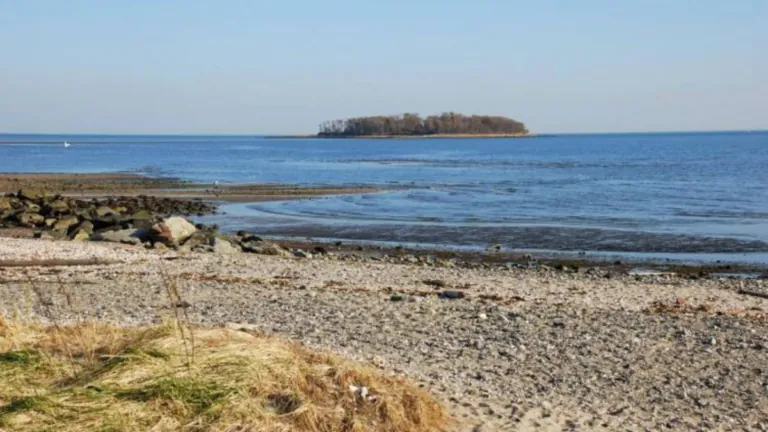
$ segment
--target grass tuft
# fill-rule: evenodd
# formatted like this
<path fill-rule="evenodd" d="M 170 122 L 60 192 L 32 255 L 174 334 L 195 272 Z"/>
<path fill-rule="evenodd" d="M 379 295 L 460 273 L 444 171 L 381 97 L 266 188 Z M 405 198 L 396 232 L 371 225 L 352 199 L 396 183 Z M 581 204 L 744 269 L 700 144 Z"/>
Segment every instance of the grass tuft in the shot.
<path fill-rule="evenodd" d="M 58 432 L 109 431 L 175 431 L 179 430 L 352 432 L 357 431 L 407 431 L 420 432 L 444 430 L 449 421 L 445 412 L 429 395 L 402 379 L 393 378 L 378 370 L 277 338 L 221 328 L 187 328 L 194 333 L 181 338 L 173 325 L 142 328 L 126 328 L 97 324 L 43 327 L 10 323 L 0 317 L 0 429 L 4 431 L 23 431 L 54 430 Z M 194 351 L 194 363 L 188 359 Z"/>

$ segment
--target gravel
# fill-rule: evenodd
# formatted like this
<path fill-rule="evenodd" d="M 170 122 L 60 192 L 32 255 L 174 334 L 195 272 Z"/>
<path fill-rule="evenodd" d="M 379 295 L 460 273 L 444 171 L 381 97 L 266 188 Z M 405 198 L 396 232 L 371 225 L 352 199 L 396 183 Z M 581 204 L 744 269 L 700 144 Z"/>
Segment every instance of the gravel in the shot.
<path fill-rule="evenodd" d="M 170 314 L 162 273 L 180 285 L 190 321 L 207 324 L 241 323 L 374 364 L 394 374 L 402 374 L 418 382 L 444 402 L 459 422 L 458 429 L 483 431 L 508 430 L 768 430 L 768 299 L 740 294 L 739 290 L 766 290 L 766 280 L 687 280 L 673 275 L 617 276 L 607 279 L 597 274 L 580 274 L 544 269 L 465 269 L 341 259 L 332 255 L 317 255 L 312 260 L 248 254 L 227 255 L 150 251 L 121 245 L 0 239 L 0 260 L 109 258 L 120 264 L 81 267 L 31 268 L 0 268 L 0 314 L 31 314 L 49 321 L 52 314 L 61 322 L 86 317 L 129 325 L 160 321 Z M 34 280 L 43 302 L 33 295 L 31 305 L 26 273 Z M 441 281 L 438 287 L 423 281 Z M 449 290 L 463 295 L 445 296 Z"/>

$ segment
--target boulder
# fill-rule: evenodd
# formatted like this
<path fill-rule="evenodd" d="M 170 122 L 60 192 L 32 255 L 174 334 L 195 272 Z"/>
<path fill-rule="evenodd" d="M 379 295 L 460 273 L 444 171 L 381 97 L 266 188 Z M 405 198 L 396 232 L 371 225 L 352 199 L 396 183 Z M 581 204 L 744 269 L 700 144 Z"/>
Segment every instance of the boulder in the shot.
<path fill-rule="evenodd" d="M 48 203 L 45 207 L 47 212 L 52 215 L 55 214 L 61 214 L 69 212 L 69 204 L 65 201 L 60 199 L 56 199 Z"/>
<path fill-rule="evenodd" d="M 96 208 L 95 208 L 93 212 L 96 218 L 100 218 L 108 216 L 116 215 L 120 215 L 116 211 L 111 208 L 107 206 L 100 206 Z"/>
<path fill-rule="evenodd" d="M 182 217 L 171 217 L 161 222 L 153 225 L 151 230 L 153 239 L 155 242 L 159 242 L 167 244 L 179 244 L 188 238 L 197 231 L 194 225 Z"/>
<path fill-rule="evenodd" d="M 234 247 L 230 241 L 217 237 L 213 241 L 213 252 L 219 254 L 235 254 L 240 252 L 239 248 Z"/>
<path fill-rule="evenodd" d="M 133 220 L 131 221 L 144 220 L 151 221 L 154 217 L 152 213 L 147 210 L 141 210 L 132 214 L 128 219 Z"/>
<path fill-rule="evenodd" d="M 123 219 L 118 215 L 109 215 L 93 218 L 92 221 L 95 230 L 112 229 L 110 230 L 118 229 L 123 221 Z"/>
<path fill-rule="evenodd" d="M 11 198 L 7 197 L 0 197 L 0 212 L 13 209 Z"/>
<path fill-rule="evenodd" d="M 45 219 L 44 217 L 37 213 L 28 212 L 24 212 L 16 216 L 19 223 L 25 226 L 33 227 L 44 223 Z"/>
<path fill-rule="evenodd" d="M 276 244 L 268 243 L 243 243 L 242 246 L 242 250 L 245 252 L 261 254 L 266 255 L 281 256 L 286 257 L 292 256 L 290 252 Z"/>
<path fill-rule="evenodd" d="M 79 219 L 75 216 L 65 216 L 54 223 L 52 228 L 54 231 L 67 232 L 71 227 L 76 225 L 79 223 Z"/>
<path fill-rule="evenodd" d="M 18 198 L 33 201 L 42 199 L 46 197 L 45 193 L 39 190 L 33 189 L 21 189 L 17 194 Z"/>
<path fill-rule="evenodd" d="M 73 230 L 81 230 L 86 232 L 90 234 L 93 234 L 94 227 L 92 222 L 85 220 L 75 227 L 74 228 Z"/>
<path fill-rule="evenodd" d="M 58 220 L 55 218 L 46 218 L 44 222 L 46 227 L 51 228 Z"/>
<path fill-rule="evenodd" d="M 103 241 L 128 244 L 141 244 L 149 239 L 151 233 L 147 230 L 133 229 L 124 229 L 122 230 L 101 232 L 94 234 L 94 240 Z"/>
<path fill-rule="evenodd" d="M 31 201 L 24 201 L 23 204 L 24 209 L 28 212 L 39 213 L 41 210 L 41 206 Z"/>
<path fill-rule="evenodd" d="M 77 229 L 70 237 L 70 239 L 74 241 L 86 241 L 90 240 L 91 236 L 92 235 L 83 230 L 82 230 Z"/>
<path fill-rule="evenodd" d="M 212 246 L 214 242 L 214 238 L 213 236 L 200 231 L 197 231 L 188 238 L 183 242 L 182 250 L 190 250 L 196 247 L 201 246 Z"/>

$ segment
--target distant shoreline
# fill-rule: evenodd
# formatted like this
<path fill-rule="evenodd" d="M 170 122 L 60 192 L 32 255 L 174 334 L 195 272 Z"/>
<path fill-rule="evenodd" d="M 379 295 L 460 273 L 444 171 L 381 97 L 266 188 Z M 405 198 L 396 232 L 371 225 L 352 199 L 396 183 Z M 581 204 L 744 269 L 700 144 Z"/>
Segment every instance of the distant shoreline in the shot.
<path fill-rule="evenodd" d="M 306 135 L 274 135 L 264 137 L 270 139 L 462 139 L 475 138 L 488 139 L 511 138 L 536 138 L 542 136 L 535 134 L 445 134 L 411 135 L 331 135 L 310 134 Z"/>

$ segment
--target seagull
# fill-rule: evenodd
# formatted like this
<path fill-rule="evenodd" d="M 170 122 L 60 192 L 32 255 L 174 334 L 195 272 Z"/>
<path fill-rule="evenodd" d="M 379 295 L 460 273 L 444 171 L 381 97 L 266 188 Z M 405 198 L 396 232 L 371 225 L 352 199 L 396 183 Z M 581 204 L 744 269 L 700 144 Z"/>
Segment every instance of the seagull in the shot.
<path fill-rule="evenodd" d="M 64 147 L 66 148 L 68 148 L 72 145 L 66 141 L 64 141 Z"/>

